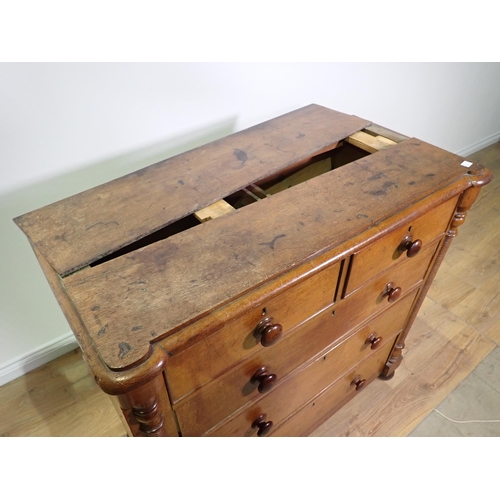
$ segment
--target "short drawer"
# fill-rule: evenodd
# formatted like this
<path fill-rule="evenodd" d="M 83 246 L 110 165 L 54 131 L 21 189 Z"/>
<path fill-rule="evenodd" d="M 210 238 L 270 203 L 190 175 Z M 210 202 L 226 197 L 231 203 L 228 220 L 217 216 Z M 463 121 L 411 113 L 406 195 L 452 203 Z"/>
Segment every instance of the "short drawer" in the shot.
<path fill-rule="evenodd" d="M 289 379 L 272 393 L 248 407 L 221 427 L 208 432 L 206 436 L 257 436 L 257 429 L 251 426 L 261 415 L 265 415 L 265 420 L 273 422 L 273 426 L 277 427 L 288 417 L 303 405 L 316 396 L 339 378 L 333 371 L 340 358 L 334 353 L 328 353 L 323 357 L 321 357 L 297 375 Z M 341 388 L 339 398 L 343 398 L 348 393 L 355 393 L 357 388 L 355 384 L 356 380 L 368 380 L 380 374 L 393 346 L 394 337 L 369 356 L 366 362 L 355 366 L 340 376 L 339 384 Z"/>
<path fill-rule="evenodd" d="M 263 347 L 260 339 L 255 336 L 256 327 L 264 318 L 273 318 L 269 325 L 281 325 L 283 337 L 278 340 L 276 345 L 283 341 L 292 329 L 320 311 L 333 304 L 341 264 L 337 262 L 298 283 L 263 303 L 259 307 L 248 311 L 233 322 L 229 317 L 227 325 L 211 335 L 171 357 L 166 367 L 167 379 L 170 396 L 174 402 L 216 377 L 245 358 L 260 350 L 265 351 L 272 347 Z"/>
<path fill-rule="evenodd" d="M 277 437 L 306 436 L 356 395 L 356 386 L 352 383 L 356 378 L 365 379 L 365 387 L 381 374 L 392 349 L 392 343 L 355 366 L 333 384 L 310 400 L 288 419 L 276 427 L 270 435 Z"/>
<path fill-rule="evenodd" d="M 435 241 L 422 250 L 416 257 L 403 261 L 397 265 L 392 267 L 347 297 L 338 301 L 335 306 L 335 315 L 345 326 L 347 330 L 354 328 L 363 321 L 390 306 L 391 301 L 395 303 L 420 284 L 424 277 L 440 241 Z M 400 298 L 397 298 L 398 290 L 400 288 Z"/>
<path fill-rule="evenodd" d="M 401 244 L 404 240 L 415 244 L 419 239 L 423 248 L 446 230 L 456 207 L 457 196 L 428 212 L 419 218 L 411 222 L 406 226 L 394 231 L 353 255 L 348 278 L 345 288 L 344 297 L 360 287 L 370 279 L 397 262 L 404 259 L 413 260 L 407 256 L 413 253 L 403 249 Z"/>
<path fill-rule="evenodd" d="M 265 369 L 268 376 L 275 376 L 276 383 L 304 363 L 315 357 L 341 337 L 345 332 L 342 328 L 342 323 L 332 316 L 331 310 L 327 309 L 298 328 L 281 342 L 269 349 L 261 350 L 230 371 L 193 393 L 174 406 L 183 435 L 199 435 L 217 424 L 249 401 L 259 396 L 259 389 L 265 393 L 267 388 L 271 386 L 270 393 L 279 388 L 273 386 L 273 381 L 265 376 L 260 379 L 254 376 L 261 369 Z M 337 360 L 332 367 L 330 372 L 331 376 L 337 376 L 364 357 L 402 329 L 416 293 L 415 291 L 375 318 L 368 324 L 332 351 Z"/>

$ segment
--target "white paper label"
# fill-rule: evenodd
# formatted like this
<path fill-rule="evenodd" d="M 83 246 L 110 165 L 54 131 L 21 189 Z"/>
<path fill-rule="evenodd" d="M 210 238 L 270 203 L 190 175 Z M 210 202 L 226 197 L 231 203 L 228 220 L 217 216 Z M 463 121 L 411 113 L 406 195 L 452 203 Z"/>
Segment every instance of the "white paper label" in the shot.
<path fill-rule="evenodd" d="M 461 166 L 468 168 L 473 165 L 473 163 L 468 161 L 463 161 L 461 164 Z"/>

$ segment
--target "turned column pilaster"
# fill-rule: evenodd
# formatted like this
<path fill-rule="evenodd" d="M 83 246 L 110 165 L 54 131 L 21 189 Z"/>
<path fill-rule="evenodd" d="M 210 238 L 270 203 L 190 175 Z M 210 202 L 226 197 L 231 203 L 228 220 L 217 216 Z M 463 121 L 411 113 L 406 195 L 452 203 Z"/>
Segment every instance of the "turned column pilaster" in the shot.
<path fill-rule="evenodd" d="M 479 165 L 475 165 L 466 172 L 470 179 L 470 186 L 460 195 L 455 213 L 448 230 L 431 266 L 405 327 L 397 339 L 380 377 L 385 380 L 391 379 L 394 375 L 395 370 L 399 367 L 403 359 L 402 353 L 405 346 L 405 340 L 442 262 L 453 240 L 458 235 L 458 229 L 464 222 L 468 212 L 476 200 L 483 185 L 488 184 L 492 179 L 492 174 L 485 168 Z"/>

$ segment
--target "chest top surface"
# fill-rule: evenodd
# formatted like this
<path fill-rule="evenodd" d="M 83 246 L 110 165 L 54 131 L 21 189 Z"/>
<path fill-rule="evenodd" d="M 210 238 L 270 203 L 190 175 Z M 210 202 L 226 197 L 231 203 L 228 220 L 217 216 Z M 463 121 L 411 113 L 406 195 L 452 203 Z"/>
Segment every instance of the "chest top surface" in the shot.
<path fill-rule="evenodd" d="M 158 163 L 17 218 L 16 222 L 59 274 L 66 275 L 116 250 L 164 227 L 262 178 L 331 148 L 340 140 L 370 124 L 368 121 L 314 105 L 303 108 Z"/>
<path fill-rule="evenodd" d="M 199 224 L 106 261 L 99 259 L 164 228 L 239 190 L 332 150 L 346 137 L 370 125 L 368 121 L 312 105 L 188 152 L 15 219 L 36 249 L 58 273 L 104 363 L 112 370 L 122 370 L 147 356 L 150 344 L 309 259 L 336 246 L 453 183 L 471 184 L 461 158 L 417 139 L 410 139 L 354 161 L 204 224 Z M 120 344 L 127 345 L 126 351 L 115 348 Z"/>

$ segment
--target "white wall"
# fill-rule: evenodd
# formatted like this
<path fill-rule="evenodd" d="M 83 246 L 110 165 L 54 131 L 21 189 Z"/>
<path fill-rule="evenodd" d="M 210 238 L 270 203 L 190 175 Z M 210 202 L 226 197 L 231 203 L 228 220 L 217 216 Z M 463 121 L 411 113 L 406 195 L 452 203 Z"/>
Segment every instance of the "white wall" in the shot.
<path fill-rule="evenodd" d="M 356 63 L 218 64 L 200 63 L 178 64 L 39 64 L 0 64 L 0 385 L 75 346 L 67 324 L 42 274 L 26 239 L 13 223 L 12 218 L 177 153 L 308 104 L 315 103 L 365 118 L 407 135 L 414 136 L 448 150 L 465 155 L 498 140 L 500 136 L 500 63 L 419 64 L 415 63 Z"/>

